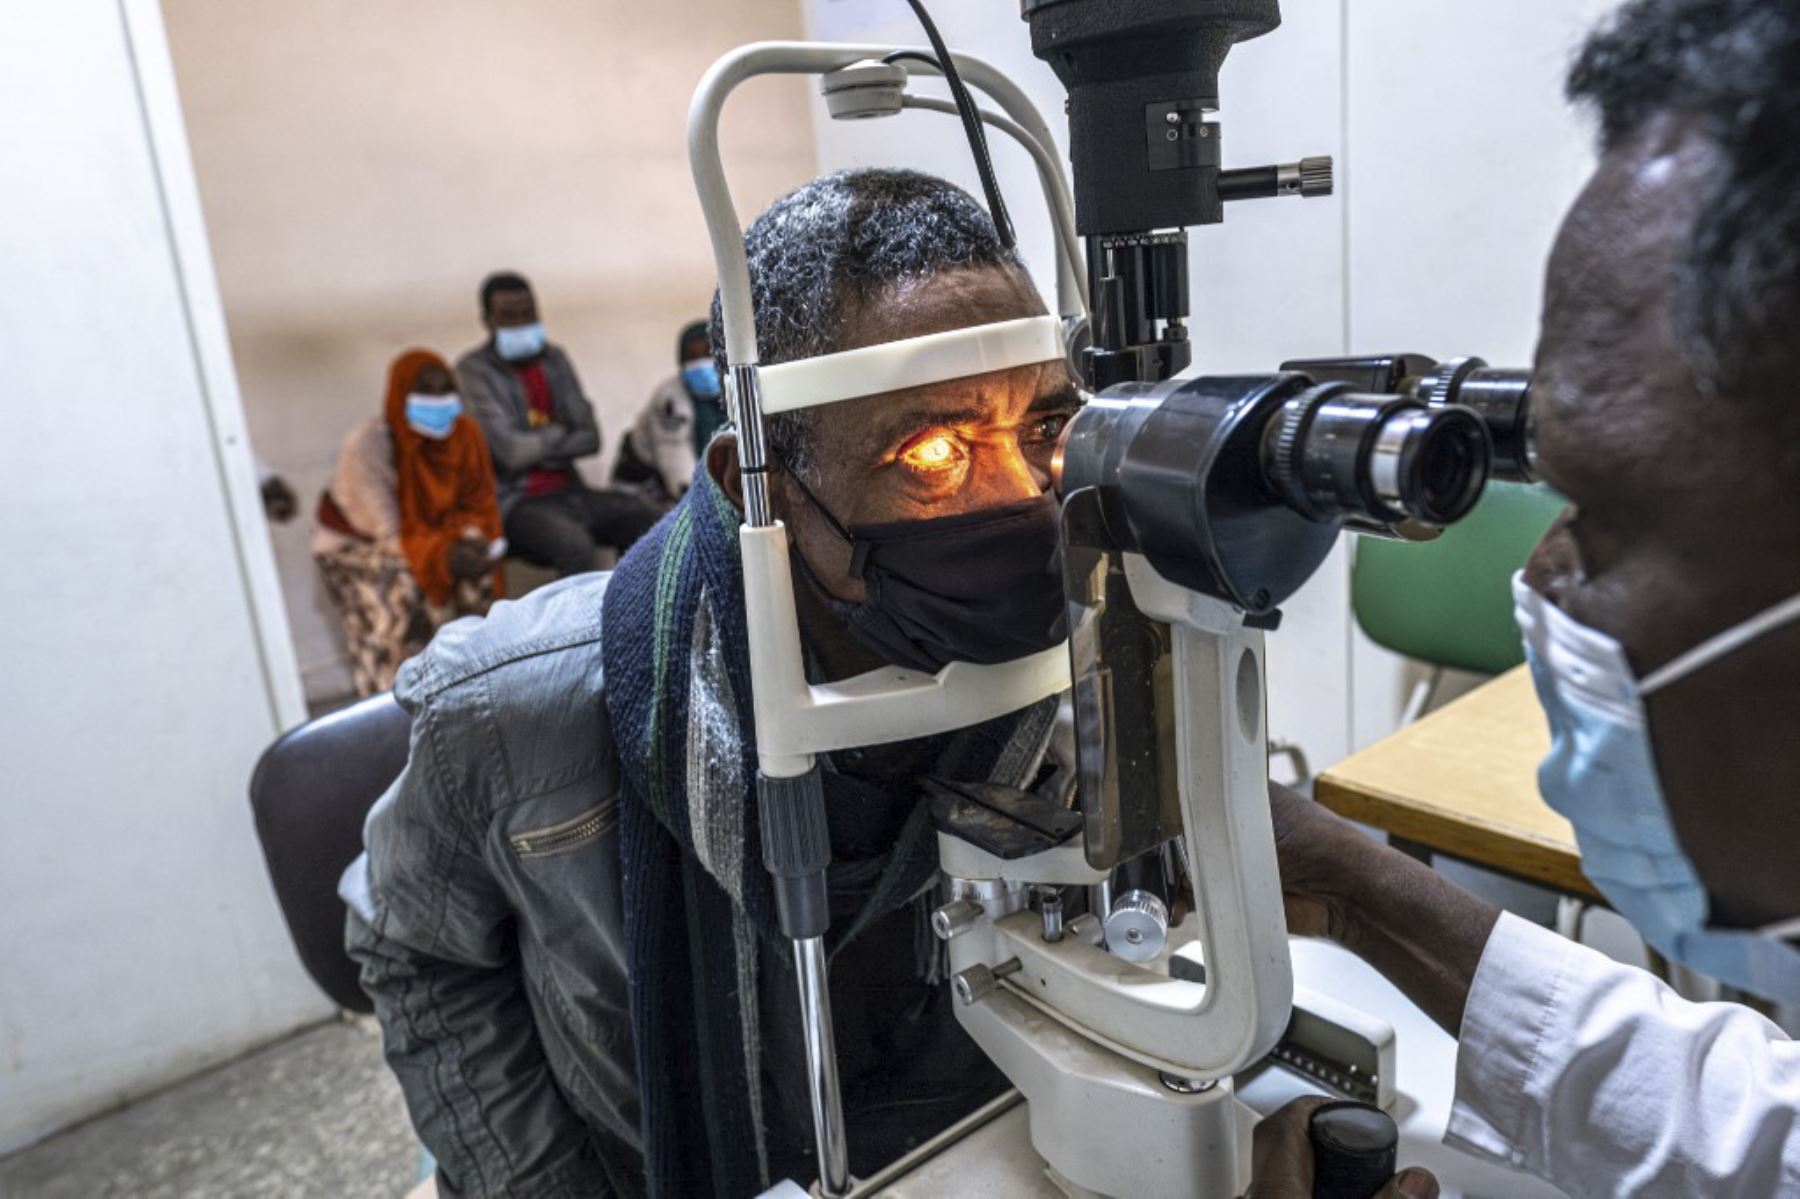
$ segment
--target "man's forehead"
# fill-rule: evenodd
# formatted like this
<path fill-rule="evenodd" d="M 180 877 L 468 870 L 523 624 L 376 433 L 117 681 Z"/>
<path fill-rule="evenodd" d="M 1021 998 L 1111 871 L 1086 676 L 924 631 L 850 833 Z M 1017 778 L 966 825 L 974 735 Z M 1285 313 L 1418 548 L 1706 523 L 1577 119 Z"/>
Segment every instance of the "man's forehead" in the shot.
<path fill-rule="evenodd" d="M 837 349 L 847 350 L 986 324 L 1044 315 L 1045 308 L 1025 273 L 1010 267 L 977 267 L 946 270 L 916 279 L 899 280 L 889 284 L 844 318 Z"/>
<path fill-rule="evenodd" d="M 1608 150 L 1567 218 L 1551 260 L 1533 406 L 1537 410 L 1540 463 L 1546 477 L 1592 517 L 1629 518 L 1644 545 L 1691 524 L 1694 516 L 1737 491 L 1724 476 L 1734 468 L 1734 454 L 1723 446 L 1721 414 L 1701 393 L 1685 350 L 1675 299 L 1695 217 L 1709 196 L 1722 160 L 1712 139 L 1691 119 L 1666 114 L 1655 118 Z M 1678 473 L 1667 468 L 1678 457 L 1684 465 Z"/>
<path fill-rule="evenodd" d="M 1692 119 L 1670 114 L 1655 118 L 1608 150 L 1571 208 L 1558 235 L 1549 264 L 1552 299 L 1606 304 L 1626 293 L 1653 292 L 1666 295 L 1668 278 L 1658 270 L 1672 265 L 1705 193 L 1704 181 L 1721 166 L 1716 147 Z"/>

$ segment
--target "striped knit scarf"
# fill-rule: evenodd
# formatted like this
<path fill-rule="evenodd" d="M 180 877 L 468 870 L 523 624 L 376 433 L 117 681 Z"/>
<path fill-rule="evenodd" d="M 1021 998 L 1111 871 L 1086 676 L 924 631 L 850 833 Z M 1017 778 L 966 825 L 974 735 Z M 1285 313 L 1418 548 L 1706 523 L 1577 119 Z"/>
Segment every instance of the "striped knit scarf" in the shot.
<path fill-rule="evenodd" d="M 647 1181 L 651 1195 L 750 1195 L 768 1186 L 757 992 L 760 953 L 789 951 L 778 930 L 771 887 L 762 865 L 754 785 L 756 761 L 738 529 L 741 517 L 702 466 L 682 503 L 625 555 L 604 598 L 606 702 L 623 772 L 620 845 L 632 1021 L 642 1108 Z M 924 902 L 936 869 L 935 843 L 924 803 L 917 806 L 891 850 L 875 860 L 833 863 L 833 895 L 852 891 L 862 900 L 855 909 L 834 911 L 833 948 L 912 899 Z M 957 735 L 935 764 L 938 774 L 1023 785 L 1040 763 L 1055 705 L 1048 702 Z M 850 783 L 827 771 L 828 802 L 835 782 Z"/>

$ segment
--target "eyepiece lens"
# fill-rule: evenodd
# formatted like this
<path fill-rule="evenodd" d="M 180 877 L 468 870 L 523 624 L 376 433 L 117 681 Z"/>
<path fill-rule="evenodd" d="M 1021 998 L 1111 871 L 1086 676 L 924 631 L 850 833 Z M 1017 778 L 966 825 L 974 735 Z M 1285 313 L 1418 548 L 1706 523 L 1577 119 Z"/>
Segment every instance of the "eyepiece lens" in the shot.
<path fill-rule="evenodd" d="M 1442 398 L 1445 405 L 1467 408 L 1479 416 L 1486 427 L 1492 447 L 1492 477 L 1516 482 L 1533 482 L 1536 476 L 1534 434 L 1530 393 L 1532 375 L 1527 371 L 1480 366 L 1460 377 L 1454 387 L 1448 388 Z"/>
<path fill-rule="evenodd" d="M 1414 485 L 1405 489 L 1401 502 L 1410 516 L 1434 525 L 1448 524 L 1463 517 L 1478 500 L 1487 476 L 1490 457 L 1487 437 L 1479 417 L 1458 409 L 1441 409 L 1431 415 L 1412 449 L 1412 470 L 1408 473 L 1403 464 L 1402 477 L 1411 476 Z"/>
<path fill-rule="evenodd" d="M 1486 431 L 1478 415 L 1458 407 L 1428 407 L 1418 401 L 1393 396 L 1352 394 L 1343 385 L 1324 385 L 1292 399 L 1272 423 L 1265 444 L 1265 478 L 1288 505 L 1317 521 L 1345 520 L 1382 526 L 1408 520 L 1441 526 L 1462 517 L 1477 500 L 1488 476 L 1492 455 Z"/>

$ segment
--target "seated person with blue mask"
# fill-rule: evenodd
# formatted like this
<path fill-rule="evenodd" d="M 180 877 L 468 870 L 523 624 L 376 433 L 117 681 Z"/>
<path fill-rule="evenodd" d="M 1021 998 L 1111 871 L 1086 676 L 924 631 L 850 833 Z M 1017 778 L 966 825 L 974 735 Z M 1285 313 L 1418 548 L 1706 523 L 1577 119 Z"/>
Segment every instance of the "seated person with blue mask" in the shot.
<path fill-rule="evenodd" d="M 1553 745 L 1538 774 L 1543 798 L 1572 822 L 1588 878 L 1664 957 L 1769 1001 L 1800 1002 L 1800 704 L 1800 508 L 1792 501 L 1800 460 L 1800 152 L 1800 8 L 1742 0 L 1633 0 L 1589 43 L 1570 74 L 1569 94 L 1600 113 L 1603 158 L 1566 219 L 1550 262 L 1533 390 L 1540 472 L 1571 503 L 1515 583 L 1515 608 Z M 1537 1174 L 1574 1195 L 1800 1196 L 1800 1044 L 1747 1005 L 1689 1003 L 1656 979 L 1498 910 L 1300 797 L 1278 789 L 1272 798 L 1290 928 L 1336 939 L 1372 962 L 1460 1041 L 1449 1141 Z M 1304 1107 L 1265 1127 L 1305 1160 Z"/>
<path fill-rule="evenodd" d="M 588 488 L 575 468 L 576 461 L 600 451 L 600 433 L 594 411 L 564 350 L 547 341 L 532 288 L 522 276 L 504 271 L 488 277 L 480 287 L 480 306 L 489 339 L 457 360 L 457 374 L 463 396 L 486 437 L 493 459 L 506 535 L 515 555 L 554 569 L 560 578 L 594 569 L 602 546 L 623 552 L 655 522 L 659 511 L 628 492 Z"/>
<path fill-rule="evenodd" d="M 623 441 L 612 473 L 615 486 L 633 489 L 648 502 L 667 508 L 686 492 L 696 465 L 714 434 L 728 421 L 718 367 L 715 363 L 706 322 L 696 321 L 683 328 L 677 342 L 677 372 L 659 384 Z"/>

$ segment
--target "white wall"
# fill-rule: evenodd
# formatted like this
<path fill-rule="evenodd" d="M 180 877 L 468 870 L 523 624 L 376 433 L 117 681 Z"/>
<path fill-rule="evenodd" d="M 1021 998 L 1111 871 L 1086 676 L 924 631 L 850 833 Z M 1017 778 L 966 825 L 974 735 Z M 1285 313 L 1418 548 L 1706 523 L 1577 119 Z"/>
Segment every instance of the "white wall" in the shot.
<path fill-rule="evenodd" d="M 1428 0 L 1287 0 L 1280 30 L 1234 49 L 1220 76 L 1226 165 L 1249 166 L 1327 152 L 1338 160 L 1339 195 L 1329 200 L 1252 202 L 1229 207 L 1224 225 L 1190 231 L 1196 371 L 1271 370 L 1285 358 L 1383 350 L 1482 354 L 1497 364 L 1529 365 L 1542 269 L 1554 228 L 1591 164 L 1588 131 L 1561 102 L 1560 77 L 1580 34 L 1612 0 L 1524 0 L 1504 5 L 1445 4 Z M 1348 608 L 1349 545 L 1345 544 L 1286 608 L 1283 628 L 1268 640 L 1271 735 L 1301 744 L 1315 771 L 1394 727 L 1412 677 L 1409 666 L 1356 633 Z M 820 169 L 859 164 L 911 165 L 941 173 L 980 195 L 964 143 L 950 118 L 914 113 L 869 125 L 833 123 L 815 102 Z M 1016 2 L 929 5 L 949 45 L 997 63 L 1028 91 L 1060 139 L 1066 137 L 1062 89 L 1050 70 L 1033 57 Z M 810 31 L 823 39 L 915 44 L 923 39 L 904 0 L 807 0 Z M 1049 233 L 1028 163 L 1013 147 L 994 141 L 996 165 L 1026 256 L 1047 297 L 1051 292 Z"/>
<path fill-rule="evenodd" d="M 7 433 L 0 441 L 0 694 L 0 1152 L 329 1012 L 300 969 L 276 910 L 251 826 L 245 787 L 259 750 L 304 713 L 246 443 L 158 13 L 152 0 L 20 0 L 8 6 L 0 59 L 0 199 L 0 341 Z"/>
<path fill-rule="evenodd" d="M 568 347 L 599 414 L 607 446 L 586 468 L 595 483 L 652 387 L 673 372 L 676 332 L 711 302 L 712 264 L 685 157 L 685 113 L 695 82 L 720 53 L 746 41 L 799 36 L 798 0 L 305 0 L 163 0 L 255 447 L 301 494 L 302 518 L 273 534 L 309 697 L 322 700 L 350 690 L 339 631 L 308 549 L 311 510 L 348 428 L 378 411 L 389 361 L 406 347 L 423 344 L 452 358 L 480 340 L 475 288 L 492 269 L 517 268 L 533 279 L 552 338 Z M 765 79 L 734 98 L 726 123 L 735 194 L 757 209 L 811 172 L 812 133 L 800 82 Z"/>
<path fill-rule="evenodd" d="M 1496 365 L 1529 366 L 1536 338 L 1544 265 L 1560 219 L 1592 167 L 1590 127 L 1562 99 L 1562 79 L 1580 39 L 1614 0 L 1518 0 L 1505 4 L 1445 4 L 1431 0 L 1385 0 L 1354 5 L 1345 52 L 1349 80 L 1345 108 L 1352 151 L 1345 195 L 1351 284 L 1348 311 L 1350 345 L 1359 350 L 1414 349 L 1441 356 L 1477 353 Z M 1411 684 L 1423 672 L 1353 632 L 1352 745 L 1360 748 L 1391 732 Z"/>

